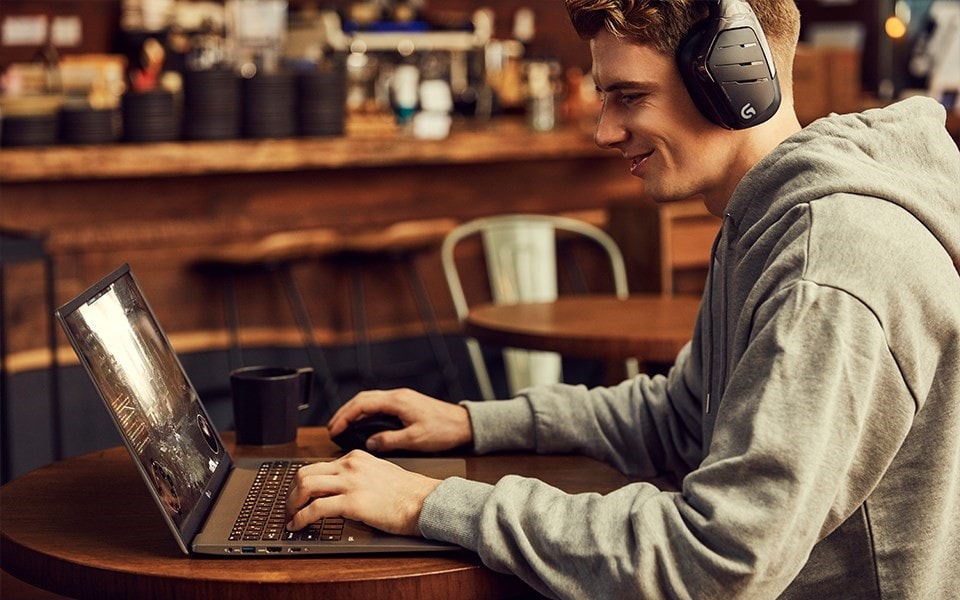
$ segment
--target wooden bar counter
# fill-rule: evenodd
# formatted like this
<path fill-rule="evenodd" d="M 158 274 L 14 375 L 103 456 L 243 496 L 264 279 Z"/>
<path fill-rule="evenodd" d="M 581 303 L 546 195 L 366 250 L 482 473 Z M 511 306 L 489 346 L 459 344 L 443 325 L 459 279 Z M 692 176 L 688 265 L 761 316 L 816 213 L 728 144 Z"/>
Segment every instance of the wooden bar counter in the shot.
<path fill-rule="evenodd" d="M 459 220 L 506 212 L 560 213 L 605 208 L 611 199 L 638 196 L 642 188 L 617 153 L 595 148 L 590 127 L 565 126 L 548 133 L 531 132 L 521 120 L 501 118 L 482 124 L 456 123 L 448 140 L 423 142 L 395 133 L 380 135 L 358 133 L 338 138 L 252 140 L 3 149 L 0 153 L 0 228 L 33 231 L 46 236 L 47 251 L 55 257 L 57 302 L 64 302 L 122 262 L 131 263 L 178 351 L 224 348 L 228 344 L 220 284 L 191 267 L 206 252 L 228 242 L 250 242 L 272 232 L 317 227 L 353 232 L 411 219 L 449 217 Z M 44 347 L 43 280 L 40 268 L 28 265 L 13 267 L 5 305 L 11 372 L 45 366 L 50 359 Z M 300 338 L 279 286 L 262 281 L 241 282 L 242 336 L 245 345 L 300 344 Z M 297 269 L 298 282 L 309 299 L 319 340 L 323 343 L 350 343 L 350 305 L 342 274 L 326 265 L 308 265 Z M 372 337 L 381 340 L 421 331 L 414 303 L 399 293 L 368 298 Z M 456 320 L 435 254 L 422 256 L 428 290 L 445 329 L 454 329 Z M 400 272 L 371 272 L 382 288 L 403 290 Z M 61 358 L 68 363 L 74 358 L 64 344 Z"/>

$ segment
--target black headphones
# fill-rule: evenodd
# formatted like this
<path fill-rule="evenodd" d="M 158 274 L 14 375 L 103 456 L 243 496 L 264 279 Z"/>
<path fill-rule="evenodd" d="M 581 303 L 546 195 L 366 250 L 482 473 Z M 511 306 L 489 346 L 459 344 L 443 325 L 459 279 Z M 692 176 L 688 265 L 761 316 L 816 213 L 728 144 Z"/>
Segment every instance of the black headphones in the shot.
<path fill-rule="evenodd" d="M 677 51 L 677 63 L 688 91 L 697 107 L 708 119 L 728 129 L 745 129 L 766 121 L 775 114 L 780 105 L 781 95 L 776 69 L 765 37 L 755 14 L 746 0 L 708 0 L 710 15 L 694 26 L 681 41 Z"/>

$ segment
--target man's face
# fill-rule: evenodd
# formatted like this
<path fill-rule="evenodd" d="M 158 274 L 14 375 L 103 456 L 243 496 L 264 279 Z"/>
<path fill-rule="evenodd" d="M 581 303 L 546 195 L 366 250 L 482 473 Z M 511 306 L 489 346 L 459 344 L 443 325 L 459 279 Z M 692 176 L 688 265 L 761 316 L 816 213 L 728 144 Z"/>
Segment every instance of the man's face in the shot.
<path fill-rule="evenodd" d="M 604 99 L 595 137 L 596 143 L 603 148 L 616 148 L 629 160 L 631 173 L 643 180 L 646 194 L 657 202 L 681 200 L 700 194 L 706 195 L 708 203 L 725 203 L 737 181 L 731 181 L 731 160 L 735 157 L 737 139 L 726 130 L 710 122 L 697 110 L 685 88 L 673 58 L 644 45 L 624 40 L 604 31 L 590 41 L 594 79 Z"/>

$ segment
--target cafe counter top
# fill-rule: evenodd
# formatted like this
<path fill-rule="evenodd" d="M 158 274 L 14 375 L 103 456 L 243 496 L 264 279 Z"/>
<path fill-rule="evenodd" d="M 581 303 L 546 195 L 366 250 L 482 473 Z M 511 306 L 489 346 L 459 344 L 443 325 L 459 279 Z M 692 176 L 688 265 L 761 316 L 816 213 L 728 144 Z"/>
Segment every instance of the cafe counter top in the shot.
<path fill-rule="evenodd" d="M 216 141 L 191 141 L 142 144 L 120 143 L 107 145 L 4 148 L 0 156 L 0 182 L 17 182 L 176 176 L 228 173 L 248 173 L 434 164 L 465 164 L 588 157 L 606 154 L 594 145 L 590 126 L 564 126 L 548 132 L 534 132 L 519 118 L 498 118 L 487 122 L 475 124 L 456 123 L 449 138 L 442 140 L 419 140 L 389 127 L 363 131 L 345 136 L 325 138 L 247 139 Z"/>

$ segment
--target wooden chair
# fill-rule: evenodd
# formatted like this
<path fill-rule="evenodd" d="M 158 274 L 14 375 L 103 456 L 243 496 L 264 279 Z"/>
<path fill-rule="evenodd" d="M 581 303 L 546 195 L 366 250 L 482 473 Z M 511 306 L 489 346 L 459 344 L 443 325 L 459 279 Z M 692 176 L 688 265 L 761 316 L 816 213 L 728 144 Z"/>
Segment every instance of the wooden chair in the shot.
<path fill-rule="evenodd" d="M 611 234 L 623 251 L 631 290 L 635 292 L 652 292 L 670 294 L 701 294 L 704 288 L 713 243 L 720 228 L 721 220 L 708 212 L 700 199 L 695 198 L 687 201 L 660 204 L 632 199 L 612 202 L 609 207 L 610 214 L 609 225 Z"/>

